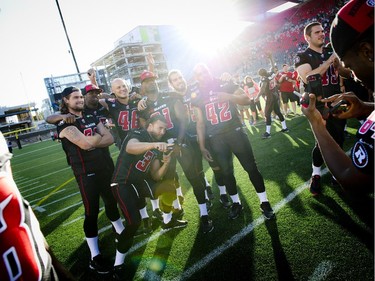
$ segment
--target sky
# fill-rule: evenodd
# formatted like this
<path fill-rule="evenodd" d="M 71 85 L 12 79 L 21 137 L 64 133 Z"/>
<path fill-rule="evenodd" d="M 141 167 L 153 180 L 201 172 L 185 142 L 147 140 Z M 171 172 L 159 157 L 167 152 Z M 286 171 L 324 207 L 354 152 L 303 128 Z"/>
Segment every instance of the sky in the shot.
<path fill-rule="evenodd" d="M 39 106 L 42 100 L 48 98 L 43 79 L 47 77 L 76 73 L 76 69 L 64 31 L 55 0 L 0 0 L 0 80 L 2 87 L 0 94 L 0 106 L 15 106 L 34 102 Z M 80 71 L 84 72 L 90 68 L 90 64 L 114 49 L 114 42 L 139 25 L 166 24 L 175 24 L 183 26 L 186 32 L 192 22 L 196 28 L 202 24 L 196 18 L 201 18 L 219 31 L 224 31 L 211 23 L 224 18 L 236 20 L 236 12 L 232 9 L 230 0 L 144 0 L 140 1 L 128 0 L 58 0 L 62 12 L 67 30 Z M 199 35 L 199 32 L 190 30 L 190 35 Z"/>

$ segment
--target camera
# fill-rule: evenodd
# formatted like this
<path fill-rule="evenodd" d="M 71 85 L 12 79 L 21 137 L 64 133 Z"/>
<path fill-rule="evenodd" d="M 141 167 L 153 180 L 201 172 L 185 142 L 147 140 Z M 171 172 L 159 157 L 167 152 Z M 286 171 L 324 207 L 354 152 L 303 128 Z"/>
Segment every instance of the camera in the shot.
<path fill-rule="evenodd" d="M 311 74 L 313 75 L 308 75 L 306 78 L 307 82 L 305 90 L 305 92 L 302 96 L 300 102 L 303 106 L 307 107 L 309 103 L 309 94 L 311 93 L 313 94 L 317 97 L 323 97 L 323 90 L 321 76 L 320 74 Z"/>

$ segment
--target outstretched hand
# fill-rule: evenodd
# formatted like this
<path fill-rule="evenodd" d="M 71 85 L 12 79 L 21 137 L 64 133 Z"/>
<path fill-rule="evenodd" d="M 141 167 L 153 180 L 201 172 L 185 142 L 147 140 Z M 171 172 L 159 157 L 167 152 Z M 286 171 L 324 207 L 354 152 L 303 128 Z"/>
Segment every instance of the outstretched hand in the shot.
<path fill-rule="evenodd" d="M 332 113 L 333 116 L 337 118 L 342 119 L 357 118 L 363 116 L 363 103 L 353 92 L 350 92 L 342 94 L 337 94 L 325 99 L 320 100 L 323 102 L 332 102 L 331 106 L 333 106 L 342 100 L 345 100 L 347 103 L 346 111 L 339 111 Z"/>

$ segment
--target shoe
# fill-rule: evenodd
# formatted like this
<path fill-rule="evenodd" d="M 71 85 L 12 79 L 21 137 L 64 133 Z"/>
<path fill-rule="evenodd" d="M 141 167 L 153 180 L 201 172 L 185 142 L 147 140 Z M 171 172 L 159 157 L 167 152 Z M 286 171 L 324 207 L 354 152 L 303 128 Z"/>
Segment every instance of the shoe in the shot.
<path fill-rule="evenodd" d="M 321 194 L 321 184 L 320 177 L 319 175 L 315 175 L 311 178 L 310 187 L 310 193 L 314 196 Z"/>
<path fill-rule="evenodd" d="M 265 218 L 269 220 L 274 218 L 275 216 L 275 215 L 271 206 L 269 202 L 267 201 L 268 202 L 263 202 L 260 204 L 260 208 Z"/>
<path fill-rule="evenodd" d="M 184 210 L 183 208 L 179 209 L 174 209 L 173 207 L 172 213 L 172 217 L 176 219 L 180 219 L 182 218 L 184 214 Z"/>
<path fill-rule="evenodd" d="M 145 218 L 143 219 L 142 220 L 142 226 L 139 227 L 134 236 L 136 237 L 141 235 L 145 235 L 149 234 L 153 231 L 152 226 L 151 220 L 149 218 Z"/>
<path fill-rule="evenodd" d="M 227 194 L 221 194 L 220 197 L 219 201 L 224 208 L 227 209 L 231 206 L 231 203 L 228 198 Z"/>
<path fill-rule="evenodd" d="M 212 220 L 210 219 L 208 215 L 204 215 L 203 217 L 202 215 L 200 219 L 201 223 L 201 228 L 203 232 L 203 233 L 207 233 L 211 232 L 214 228 Z"/>
<path fill-rule="evenodd" d="M 111 268 L 110 267 L 106 262 L 101 254 L 100 254 L 96 256 L 91 260 L 90 259 L 89 268 L 92 270 L 98 273 L 99 274 L 105 274 L 109 273 Z"/>
<path fill-rule="evenodd" d="M 262 136 L 263 139 L 267 139 L 271 137 L 271 135 L 269 133 L 265 132 Z"/>
<path fill-rule="evenodd" d="M 163 222 L 163 215 L 160 209 L 158 208 L 154 210 L 152 216 L 154 218 L 161 222 Z"/>
<path fill-rule="evenodd" d="M 183 205 L 184 201 L 184 197 L 180 195 L 178 195 L 178 198 L 180 205 Z"/>
<path fill-rule="evenodd" d="M 186 221 L 176 219 L 172 218 L 167 224 L 163 223 L 162 225 L 162 229 L 165 230 L 176 228 L 179 228 L 186 227 L 188 222 Z"/>
<path fill-rule="evenodd" d="M 125 280 L 124 271 L 125 271 L 124 269 L 124 265 L 122 264 L 123 265 L 114 266 L 113 270 L 112 271 L 112 279 L 116 281 L 120 281 Z"/>
<path fill-rule="evenodd" d="M 214 198 L 214 194 L 213 194 L 211 186 L 206 186 L 206 189 L 207 195 L 209 199 L 209 200 L 213 200 Z"/>
<path fill-rule="evenodd" d="M 229 213 L 229 217 L 230 219 L 234 219 L 238 218 L 241 213 L 243 209 L 243 206 L 239 203 L 233 203 Z"/>
<path fill-rule="evenodd" d="M 291 131 L 287 128 L 283 129 L 279 132 L 281 132 L 286 133 Z"/>

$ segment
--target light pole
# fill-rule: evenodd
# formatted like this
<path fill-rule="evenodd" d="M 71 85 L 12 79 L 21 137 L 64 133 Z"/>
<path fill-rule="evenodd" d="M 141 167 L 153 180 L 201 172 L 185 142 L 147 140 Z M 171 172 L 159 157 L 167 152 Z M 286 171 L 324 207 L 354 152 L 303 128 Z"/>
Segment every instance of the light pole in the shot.
<path fill-rule="evenodd" d="M 58 0 L 56 0 L 56 4 L 59 11 L 59 13 L 63 26 L 67 39 L 69 45 L 70 51 L 72 55 L 76 68 L 78 74 L 80 79 L 80 81 L 82 81 L 82 77 L 81 77 L 79 69 L 74 53 L 69 37 L 67 31 L 64 21 L 63 17 L 59 4 Z"/>

